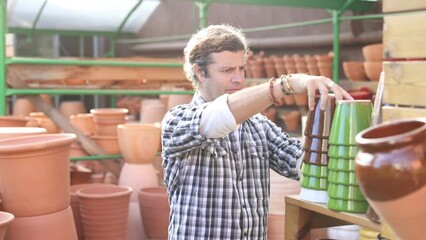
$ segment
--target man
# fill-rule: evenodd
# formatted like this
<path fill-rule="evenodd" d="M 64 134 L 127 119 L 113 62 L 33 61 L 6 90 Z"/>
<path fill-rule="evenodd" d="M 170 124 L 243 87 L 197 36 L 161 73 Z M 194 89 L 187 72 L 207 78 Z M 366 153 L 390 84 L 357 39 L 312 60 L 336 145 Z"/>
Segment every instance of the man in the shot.
<path fill-rule="evenodd" d="M 351 99 L 350 95 L 328 78 L 301 74 L 282 76 L 279 80 L 244 89 L 244 74 L 248 49 L 247 41 L 239 30 L 227 25 L 212 25 L 193 35 L 184 51 L 185 59 L 184 69 L 187 77 L 192 82 L 196 92 L 191 103 L 173 108 L 165 116 L 162 123 L 162 148 L 163 166 L 165 174 L 164 179 L 168 189 L 171 211 L 169 229 L 169 239 L 267 239 L 267 218 L 269 203 L 269 168 L 288 178 L 298 179 L 297 161 L 302 155 L 302 146 L 299 140 L 291 138 L 273 123 L 259 113 L 274 103 L 279 105 L 279 100 L 286 94 L 307 92 L 309 96 L 309 107 L 314 108 L 314 97 L 317 90 L 326 97 L 330 89 L 334 92 L 337 99 L 347 98 Z"/>

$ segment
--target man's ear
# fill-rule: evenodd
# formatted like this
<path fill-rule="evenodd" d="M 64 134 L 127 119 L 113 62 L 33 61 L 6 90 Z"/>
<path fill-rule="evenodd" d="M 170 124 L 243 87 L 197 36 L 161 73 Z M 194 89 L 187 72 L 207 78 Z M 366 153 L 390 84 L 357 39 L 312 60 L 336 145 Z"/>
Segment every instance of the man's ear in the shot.
<path fill-rule="evenodd" d="M 205 77 L 202 70 L 199 66 L 200 65 L 194 64 L 193 69 L 194 67 L 194 72 L 201 83 L 203 83 L 205 79 Z"/>

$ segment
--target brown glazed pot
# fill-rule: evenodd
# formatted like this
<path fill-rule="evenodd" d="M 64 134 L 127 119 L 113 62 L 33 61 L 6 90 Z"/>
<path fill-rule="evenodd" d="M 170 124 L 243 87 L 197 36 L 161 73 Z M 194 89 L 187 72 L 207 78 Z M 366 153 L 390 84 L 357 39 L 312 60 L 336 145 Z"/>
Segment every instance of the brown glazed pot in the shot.
<path fill-rule="evenodd" d="M 426 225 L 426 209 L 423 205 L 426 198 L 426 118 L 410 119 L 384 123 L 366 129 L 360 132 L 356 137 L 356 141 L 360 148 L 356 158 L 356 164 L 355 169 L 358 179 L 359 184 L 370 205 L 374 208 L 384 221 L 388 223 L 400 239 L 424 239 L 424 228 Z"/>
<path fill-rule="evenodd" d="M 52 213 L 66 209 L 69 205 L 69 187 L 70 183 L 69 166 L 69 148 L 76 138 L 75 134 L 42 134 L 29 136 L 16 137 L 0 140 L 0 174 L 1 178 L 0 185 L 0 196 L 4 210 L 12 213 L 17 217 L 25 217 Z"/>

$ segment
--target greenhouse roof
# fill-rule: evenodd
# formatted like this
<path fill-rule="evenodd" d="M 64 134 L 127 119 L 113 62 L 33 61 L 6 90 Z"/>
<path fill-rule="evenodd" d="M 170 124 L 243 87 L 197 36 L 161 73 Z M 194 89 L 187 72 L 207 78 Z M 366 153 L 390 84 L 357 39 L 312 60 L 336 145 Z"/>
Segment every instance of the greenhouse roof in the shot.
<path fill-rule="evenodd" d="M 57 31 L 105 32 L 115 33 L 120 32 L 133 33 L 137 33 L 161 2 L 161 0 L 74 0 L 9 0 L 7 3 L 7 17 L 9 32 L 13 32 L 38 31 L 42 30 Z"/>

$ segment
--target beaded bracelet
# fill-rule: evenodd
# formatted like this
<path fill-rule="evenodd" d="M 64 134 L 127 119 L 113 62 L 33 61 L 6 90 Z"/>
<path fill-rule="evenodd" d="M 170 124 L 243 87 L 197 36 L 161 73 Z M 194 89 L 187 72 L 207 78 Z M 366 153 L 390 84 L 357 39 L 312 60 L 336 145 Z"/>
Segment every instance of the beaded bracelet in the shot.
<path fill-rule="evenodd" d="M 289 82 L 289 78 L 293 75 L 291 74 L 287 75 L 283 75 L 280 77 L 280 81 L 281 89 L 286 95 L 290 95 L 295 94 L 294 90 L 290 87 Z M 284 87 L 284 83 L 285 81 L 285 85 Z"/>
<path fill-rule="evenodd" d="M 269 96 L 271 100 L 274 104 L 274 105 L 279 106 L 282 104 L 279 100 L 275 99 L 277 98 L 275 97 L 273 92 L 274 88 L 275 78 L 271 78 L 269 81 Z"/>

